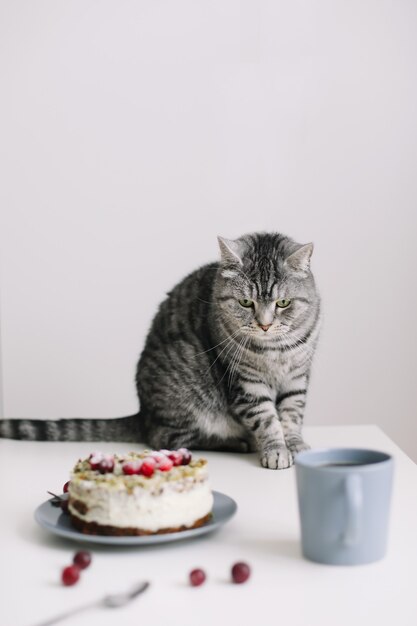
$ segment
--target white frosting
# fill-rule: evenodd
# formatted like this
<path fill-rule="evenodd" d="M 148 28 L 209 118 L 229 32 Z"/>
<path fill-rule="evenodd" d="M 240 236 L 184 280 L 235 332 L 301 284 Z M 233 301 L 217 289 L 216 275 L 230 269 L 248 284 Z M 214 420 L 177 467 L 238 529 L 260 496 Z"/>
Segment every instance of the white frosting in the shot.
<path fill-rule="evenodd" d="M 207 478 L 196 481 L 189 478 L 177 481 L 167 481 L 161 486 L 161 490 L 155 491 L 137 486 L 131 492 L 123 485 L 117 488 L 109 488 L 104 484 L 96 483 L 86 480 L 72 481 L 70 485 L 70 497 L 85 504 L 88 510 L 83 515 L 69 503 L 69 509 L 71 513 L 86 522 L 95 522 L 101 525 L 108 525 L 124 528 L 138 528 L 151 532 L 155 532 L 166 528 L 189 527 L 212 511 L 213 497 Z"/>

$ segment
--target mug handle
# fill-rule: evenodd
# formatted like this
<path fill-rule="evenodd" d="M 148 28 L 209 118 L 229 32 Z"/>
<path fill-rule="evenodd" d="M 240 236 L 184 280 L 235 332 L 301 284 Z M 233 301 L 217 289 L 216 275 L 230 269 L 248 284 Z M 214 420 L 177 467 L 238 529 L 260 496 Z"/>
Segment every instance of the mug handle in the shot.
<path fill-rule="evenodd" d="M 346 526 L 342 536 L 342 543 L 346 546 L 351 546 L 359 542 L 361 531 L 361 516 L 363 501 L 362 481 L 358 474 L 348 474 L 345 479 L 344 484 L 344 491 L 347 504 L 347 509 Z"/>

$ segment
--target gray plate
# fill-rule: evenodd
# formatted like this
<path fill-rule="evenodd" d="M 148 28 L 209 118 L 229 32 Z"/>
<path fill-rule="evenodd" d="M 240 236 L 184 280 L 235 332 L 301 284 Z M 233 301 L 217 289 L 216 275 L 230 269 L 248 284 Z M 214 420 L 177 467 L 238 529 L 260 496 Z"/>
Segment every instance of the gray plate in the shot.
<path fill-rule="evenodd" d="M 46 501 L 37 508 L 34 513 L 35 519 L 42 527 L 56 535 L 77 541 L 113 545 L 149 545 L 181 540 L 194 537 L 212 532 L 228 521 L 236 513 L 237 507 L 236 502 L 228 496 L 219 492 L 213 491 L 214 500 L 211 519 L 201 527 L 178 532 L 155 535 L 133 536 L 105 536 L 84 534 L 73 528 L 69 516 L 63 513 L 60 508 L 51 504 L 53 498 Z"/>

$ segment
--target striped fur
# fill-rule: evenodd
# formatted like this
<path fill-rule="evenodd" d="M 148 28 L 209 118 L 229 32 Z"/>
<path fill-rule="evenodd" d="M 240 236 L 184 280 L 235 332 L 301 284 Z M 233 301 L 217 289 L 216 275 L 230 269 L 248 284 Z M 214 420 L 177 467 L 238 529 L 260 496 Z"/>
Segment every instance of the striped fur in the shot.
<path fill-rule="evenodd" d="M 95 419 L 71 418 L 53 420 L 23 419 L 0 419 L 0 437 L 4 438 L 37 441 L 113 441 L 138 442 L 140 438 L 138 414 L 112 419 Z"/>
<path fill-rule="evenodd" d="M 262 466 L 277 469 L 291 466 L 295 453 L 307 447 L 302 438 L 302 425 L 311 364 L 318 338 L 320 322 L 320 300 L 309 265 L 313 245 L 301 246 L 286 236 L 276 233 L 259 233 L 244 236 L 234 241 L 219 238 L 221 260 L 198 269 L 179 283 L 162 303 L 154 319 L 137 367 L 136 380 L 141 414 L 112 420 L 3 420 L 0 424 L 0 436 L 13 438 L 59 440 L 143 441 L 154 448 L 175 448 L 184 446 L 196 449 L 243 451 L 258 450 Z M 278 299 L 289 299 L 292 303 L 286 309 L 275 306 Z M 253 300 L 253 306 L 245 308 L 238 302 L 243 299 Z"/>

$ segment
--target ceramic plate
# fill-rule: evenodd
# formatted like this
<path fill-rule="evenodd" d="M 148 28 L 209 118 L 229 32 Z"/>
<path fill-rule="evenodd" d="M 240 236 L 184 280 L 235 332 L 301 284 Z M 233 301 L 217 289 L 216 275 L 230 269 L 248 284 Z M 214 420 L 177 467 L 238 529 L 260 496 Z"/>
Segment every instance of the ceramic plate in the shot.
<path fill-rule="evenodd" d="M 105 536 L 84 534 L 73 528 L 69 516 L 63 513 L 60 508 L 52 504 L 53 498 L 46 501 L 35 510 L 35 519 L 42 527 L 56 535 L 77 541 L 113 545 L 149 545 L 181 540 L 191 538 L 212 532 L 224 524 L 236 513 L 237 505 L 233 499 L 226 495 L 219 492 L 213 491 L 214 500 L 211 519 L 200 527 L 179 532 L 155 535 L 133 536 Z"/>

